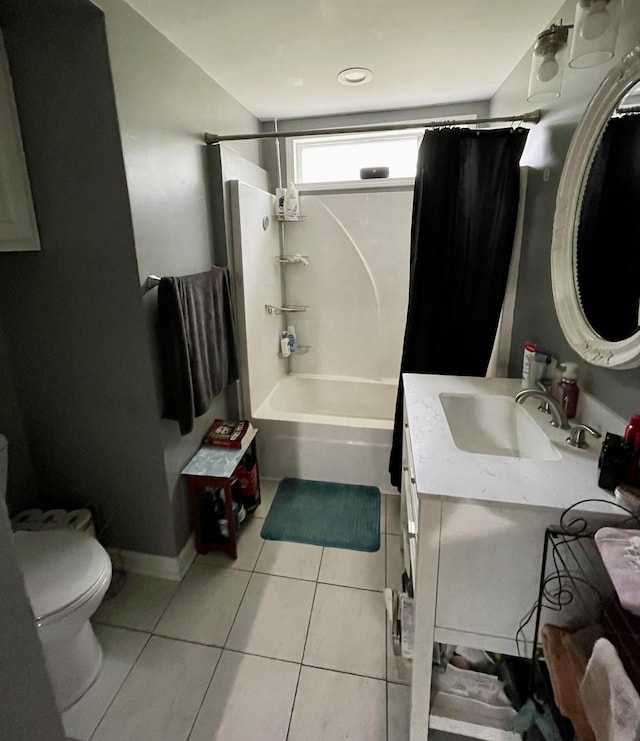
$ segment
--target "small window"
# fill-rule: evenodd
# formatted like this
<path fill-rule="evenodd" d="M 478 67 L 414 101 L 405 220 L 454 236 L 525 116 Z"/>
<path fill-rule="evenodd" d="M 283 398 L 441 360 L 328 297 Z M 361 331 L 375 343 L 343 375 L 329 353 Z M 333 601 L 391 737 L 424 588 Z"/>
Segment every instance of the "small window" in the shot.
<path fill-rule="evenodd" d="M 336 184 L 365 184 L 411 181 L 415 178 L 417 154 L 423 131 L 422 129 L 409 129 L 395 132 L 377 132 L 293 138 L 291 155 L 294 181 L 298 186 L 324 186 Z M 360 168 L 376 168 L 389 167 L 389 178 L 361 181 L 360 176 Z"/>

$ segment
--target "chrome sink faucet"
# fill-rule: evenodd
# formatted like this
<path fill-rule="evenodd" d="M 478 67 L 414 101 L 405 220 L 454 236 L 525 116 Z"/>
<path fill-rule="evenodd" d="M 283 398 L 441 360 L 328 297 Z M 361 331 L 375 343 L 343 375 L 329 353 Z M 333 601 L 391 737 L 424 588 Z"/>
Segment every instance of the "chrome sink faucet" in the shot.
<path fill-rule="evenodd" d="M 557 399 L 552 396 L 548 391 L 540 389 L 533 388 L 531 389 L 525 389 L 517 393 L 514 400 L 517 404 L 521 404 L 529 398 L 537 398 L 548 404 L 552 416 L 551 425 L 560 429 L 566 430 L 570 428 L 565 410 Z"/>

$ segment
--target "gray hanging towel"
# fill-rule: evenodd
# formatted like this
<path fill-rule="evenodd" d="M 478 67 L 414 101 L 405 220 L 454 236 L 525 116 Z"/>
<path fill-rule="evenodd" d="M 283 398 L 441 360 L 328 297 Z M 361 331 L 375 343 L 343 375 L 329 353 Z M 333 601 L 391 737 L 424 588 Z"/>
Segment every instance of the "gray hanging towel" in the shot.
<path fill-rule="evenodd" d="M 163 418 L 178 420 L 182 435 L 192 432 L 194 419 L 207 411 L 213 400 L 229 383 L 238 379 L 238 367 L 229 273 L 227 268 L 213 267 L 209 272 L 179 277 L 169 277 L 161 279 L 158 289 L 158 313 L 163 382 Z"/>

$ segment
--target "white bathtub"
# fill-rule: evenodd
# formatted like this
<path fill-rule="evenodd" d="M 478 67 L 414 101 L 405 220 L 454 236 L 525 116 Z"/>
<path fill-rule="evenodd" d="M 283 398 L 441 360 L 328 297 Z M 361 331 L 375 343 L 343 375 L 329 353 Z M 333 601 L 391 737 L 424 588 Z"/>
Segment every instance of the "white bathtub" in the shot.
<path fill-rule="evenodd" d="M 296 477 L 328 481 L 374 485 L 387 492 L 393 491 L 389 484 L 388 465 L 397 387 L 397 383 L 317 376 L 302 374 L 291 374 L 281 381 L 253 413 L 253 423 L 261 430 L 259 440 L 261 475 L 267 478 Z"/>

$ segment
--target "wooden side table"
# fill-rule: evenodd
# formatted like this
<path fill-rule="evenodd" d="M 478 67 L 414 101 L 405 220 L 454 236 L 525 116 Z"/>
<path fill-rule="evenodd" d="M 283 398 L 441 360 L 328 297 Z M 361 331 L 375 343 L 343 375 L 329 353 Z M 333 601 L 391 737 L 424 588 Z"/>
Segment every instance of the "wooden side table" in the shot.
<path fill-rule="evenodd" d="M 224 551 L 233 559 L 237 559 L 237 535 L 233 511 L 232 486 L 237 479 L 233 474 L 247 451 L 251 450 L 255 462 L 257 478 L 257 503 L 260 504 L 260 482 L 256 446 L 257 429 L 253 429 L 245 438 L 240 449 L 216 446 L 202 446 L 181 473 L 187 478 L 188 493 L 195 535 L 197 553 L 207 553 L 211 551 Z M 228 532 L 228 538 L 217 541 L 207 540 L 204 535 L 199 498 L 200 491 L 204 488 L 221 489 L 224 493 Z"/>

